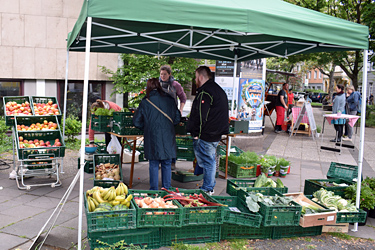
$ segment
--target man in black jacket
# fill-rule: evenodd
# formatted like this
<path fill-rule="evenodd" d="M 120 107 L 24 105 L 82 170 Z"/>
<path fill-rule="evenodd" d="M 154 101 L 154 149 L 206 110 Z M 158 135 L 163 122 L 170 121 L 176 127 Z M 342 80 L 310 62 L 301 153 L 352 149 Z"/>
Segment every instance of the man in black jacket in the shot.
<path fill-rule="evenodd" d="M 201 66 L 195 71 L 196 77 L 197 93 L 192 106 L 189 120 L 187 126 L 187 131 L 190 132 L 193 138 L 194 151 L 197 161 L 197 166 L 203 169 L 204 178 L 201 189 L 211 195 L 213 194 L 214 187 L 216 183 L 215 179 L 216 171 L 216 165 L 215 158 L 216 148 L 220 140 L 222 135 L 229 133 L 229 115 L 227 95 L 221 87 L 211 79 L 211 72 L 209 68 L 205 66 Z"/>

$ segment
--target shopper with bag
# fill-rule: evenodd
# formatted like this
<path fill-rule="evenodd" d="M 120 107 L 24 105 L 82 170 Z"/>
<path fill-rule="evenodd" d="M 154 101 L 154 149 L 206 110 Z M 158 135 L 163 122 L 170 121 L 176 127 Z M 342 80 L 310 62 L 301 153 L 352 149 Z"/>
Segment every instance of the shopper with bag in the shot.
<path fill-rule="evenodd" d="M 142 100 L 133 118 L 133 122 L 136 127 L 144 131 L 144 154 L 146 159 L 149 160 L 149 168 L 150 190 L 158 190 L 158 179 L 159 164 L 161 164 L 162 186 L 168 190 L 171 186 L 171 163 L 173 158 L 176 158 L 176 143 L 174 126 L 180 122 L 181 116 L 180 112 L 177 107 L 175 100 L 164 92 L 157 78 L 147 80 L 146 95 Z"/>
<path fill-rule="evenodd" d="M 112 109 L 115 111 L 120 111 L 121 109 L 122 108 L 115 103 L 110 101 L 97 99 L 91 106 L 91 111 L 94 111 L 99 108 L 103 108 L 108 110 Z M 90 146 L 94 146 L 94 143 L 95 131 L 91 129 L 91 122 L 90 120 L 89 127 L 89 138 Z M 105 140 L 106 146 L 107 148 L 111 140 L 111 136 L 109 133 L 105 133 Z M 121 148 L 119 152 L 116 153 L 121 153 Z"/>

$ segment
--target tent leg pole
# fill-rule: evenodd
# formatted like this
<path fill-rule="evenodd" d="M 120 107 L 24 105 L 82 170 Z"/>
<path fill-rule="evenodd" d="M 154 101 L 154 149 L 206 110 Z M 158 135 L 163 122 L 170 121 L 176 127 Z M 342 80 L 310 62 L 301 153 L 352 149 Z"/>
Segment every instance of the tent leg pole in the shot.
<path fill-rule="evenodd" d="M 62 138 L 65 139 L 65 131 L 66 119 L 66 115 L 67 97 L 67 90 L 68 80 L 69 62 L 69 49 L 67 50 L 66 67 L 65 81 L 64 92 L 64 103 L 63 120 L 63 131 Z M 64 173 L 63 170 L 63 158 L 61 161 L 61 168 L 60 173 Z"/>
<path fill-rule="evenodd" d="M 364 152 L 363 153 L 364 146 L 365 130 L 366 108 L 366 101 L 362 101 L 361 106 L 361 113 L 360 134 L 359 154 L 358 157 L 358 173 L 357 182 L 356 203 L 356 207 L 359 208 L 360 206 L 360 200 L 361 184 L 362 168 Z M 366 100 L 367 94 L 367 81 L 368 61 L 367 63 L 368 57 L 368 51 L 364 49 L 363 56 L 363 67 L 362 96 L 363 99 Z M 358 231 L 358 223 L 355 223 L 353 229 L 350 230 L 354 231 Z"/>
<path fill-rule="evenodd" d="M 81 141 L 81 165 L 80 172 L 81 170 L 80 178 L 79 209 L 78 242 L 78 250 L 81 250 L 81 244 L 82 222 L 83 195 L 84 173 L 84 161 L 85 145 L 86 133 L 87 113 L 88 91 L 89 68 L 90 62 L 90 51 L 91 39 L 92 21 L 92 17 L 88 17 L 87 20 L 86 46 L 85 51 L 85 63 L 84 80 L 83 97 L 82 118 Z"/>
<path fill-rule="evenodd" d="M 234 103 L 237 97 L 237 89 L 238 89 L 237 87 L 235 92 L 236 79 L 237 63 L 237 57 L 238 59 L 237 53 L 234 58 L 234 64 L 233 81 L 233 91 L 231 106 L 231 116 L 235 116 L 234 113 Z M 237 102 L 238 104 L 238 101 Z"/>

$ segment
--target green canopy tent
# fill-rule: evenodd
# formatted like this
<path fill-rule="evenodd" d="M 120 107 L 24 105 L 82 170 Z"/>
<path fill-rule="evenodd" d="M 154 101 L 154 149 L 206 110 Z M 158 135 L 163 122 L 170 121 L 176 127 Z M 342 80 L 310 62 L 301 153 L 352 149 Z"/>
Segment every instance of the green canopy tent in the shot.
<path fill-rule="evenodd" d="M 76 24 L 68 37 L 67 46 L 68 50 L 67 59 L 68 64 L 69 51 L 80 51 L 86 53 L 83 102 L 81 155 L 81 162 L 84 158 L 85 131 L 87 116 L 87 93 L 90 52 L 136 53 L 160 56 L 188 57 L 206 59 L 241 61 L 270 57 L 285 57 L 296 54 L 328 51 L 347 50 L 365 50 L 365 59 L 367 63 L 368 35 L 368 27 L 343 20 L 317 12 L 299 7 L 279 0 L 172 0 L 144 0 L 140 1 L 118 0 L 85 0 Z M 83 176 L 83 161 L 81 163 L 79 222 L 79 228 L 82 228 Z M 362 170 L 364 127 L 364 112 L 362 112 L 361 137 L 359 160 L 359 177 Z M 366 96 L 367 68 L 364 66 L 363 83 L 363 95 Z M 79 229 L 78 242 L 79 250 L 81 237 Z M 365 110 L 365 102 L 362 102 L 362 110 Z M 66 86 L 68 75 L 68 70 L 66 76 Z"/>

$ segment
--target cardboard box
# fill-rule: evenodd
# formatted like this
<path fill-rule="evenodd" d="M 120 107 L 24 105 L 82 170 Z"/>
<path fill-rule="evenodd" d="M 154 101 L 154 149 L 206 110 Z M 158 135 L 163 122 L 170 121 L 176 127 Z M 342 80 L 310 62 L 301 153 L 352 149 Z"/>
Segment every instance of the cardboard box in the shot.
<path fill-rule="evenodd" d="M 132 151 L 129 150 L 125 148 L 123 154 L 123 162 L 121 163 L 131 163 L 132 157 Z M 135 153 L 135 158 L 134 162 L 137 163 L 139 162 L 139 157 L 140 153 L 141 152 L 137 151 Z"/>
<path fill-rule="evenodd" d="M 331 225 L 335 223 L 336 222 L 337 212 L 335 211 L 328 211 L 330 212 L 325 212 L 313 214 L 309 214 L 301 215 L 300 221 L 299 225 L 303 227 L 311 227 L 316 226 Z M 284 196 L 293 196 L 293 200 L 303 206 L 304 202 L 318 207 L 321 209 L 326 209 L 326 208 L 319 205 L 309 199 L 301 192 L 297 193 L 292 193 L 284 194 Z"/>
<path fill-rule="evenodd" d="M 349 229 L 349 223 L 339 223 L 341 224 L 324 225 L 322 228 L 322 232 L 335 232 L 344 233 L 348 233 Z"/>

